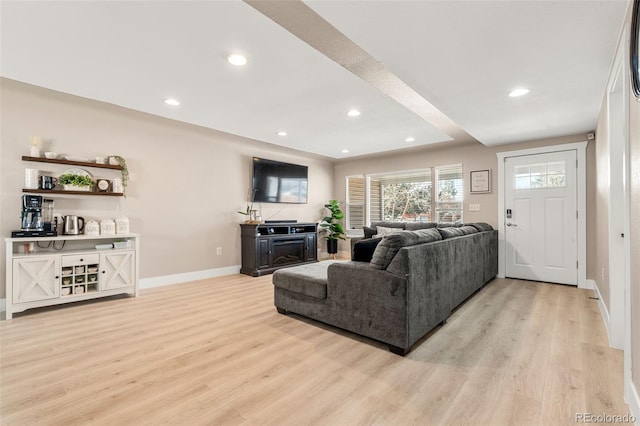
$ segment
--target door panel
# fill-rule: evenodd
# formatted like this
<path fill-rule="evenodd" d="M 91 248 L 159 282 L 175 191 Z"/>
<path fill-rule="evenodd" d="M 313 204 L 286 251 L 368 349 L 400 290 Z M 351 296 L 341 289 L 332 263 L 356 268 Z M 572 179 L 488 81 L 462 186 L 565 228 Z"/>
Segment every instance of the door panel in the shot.
<path fill-rule="evenodd" d="M 505 238 L 506 277 L 577 285 L 577 212 L 576 152 L 572 150 L 562 152 L 505 158 L 505 208 L 511 210 L 511 218 L 506 217 Z"/>

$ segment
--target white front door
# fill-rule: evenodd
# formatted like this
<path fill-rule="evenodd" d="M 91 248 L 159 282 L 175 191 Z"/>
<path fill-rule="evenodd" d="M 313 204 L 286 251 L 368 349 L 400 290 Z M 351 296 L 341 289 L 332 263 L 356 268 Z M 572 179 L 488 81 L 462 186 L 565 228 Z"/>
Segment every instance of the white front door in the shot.
<path fill-rule="evenodd" d="M 506 277 L 576 285 L 578 280 L 577 254 L 577 215 L 576 150 L 565 151 L 505 158 L 505 265 Z"/>

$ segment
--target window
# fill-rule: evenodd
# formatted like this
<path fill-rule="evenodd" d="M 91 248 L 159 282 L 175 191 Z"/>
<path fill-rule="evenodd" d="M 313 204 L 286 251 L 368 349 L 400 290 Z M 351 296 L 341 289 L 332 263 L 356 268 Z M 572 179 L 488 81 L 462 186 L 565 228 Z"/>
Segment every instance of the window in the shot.
<path fill-rule="evenodd" d="M 354 176 L 346 178 L 347 189 L 346 216 L 348 229 L 359 229 L 363 226 L 375 221 L 391 221 L 452 222 L 462 219 L 463 195 L 463 181 L 462 164 L 452 166 L 429 168 L 421 170 L 393 173 Z"/>
<path fill-rule="evenodd" d="M 370 176 L 370 211 L 371 220 L 398 221 L 431 221 L 431 206 L 432 192 L 431 169 L 402 173 Z"/>
<path fill-rule="evenodd" d="M 539 163 L 522 165 L 514 167 L 514 189 L 534 189 L 560 187 L 565 187 L 566 165 L 564 161 L 559 162 Z"/>
<path fill-rule="evenodd" d="M 462 220 L 464 186 L 463 181 L 462 164 L 454 165 L 435 168 L 437 186 L 436 209 L 436 214 L 437 222 L 454 222 Z"/>

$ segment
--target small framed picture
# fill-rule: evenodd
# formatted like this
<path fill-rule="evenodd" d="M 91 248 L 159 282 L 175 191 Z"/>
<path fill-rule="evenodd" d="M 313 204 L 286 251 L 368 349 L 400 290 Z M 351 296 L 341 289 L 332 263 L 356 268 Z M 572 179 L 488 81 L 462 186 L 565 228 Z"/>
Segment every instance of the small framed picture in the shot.
<path fill-rule="evenodd" d="M 470 172 L 470 193 L 487 193 L 491 192 L 491 170 L 476 170 Z"/>

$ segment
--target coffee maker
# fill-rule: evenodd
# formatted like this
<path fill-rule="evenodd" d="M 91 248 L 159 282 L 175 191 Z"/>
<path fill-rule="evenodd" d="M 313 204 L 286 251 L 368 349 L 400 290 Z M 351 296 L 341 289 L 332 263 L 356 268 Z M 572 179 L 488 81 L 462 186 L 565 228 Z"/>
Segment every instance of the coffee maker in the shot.
<path fill-rule="evenodd" d="M 53 212 L 53 200 L 45 200 L 45 218 L 43 218 L 43 196 L 25 194 L 22 197 L 21 231 L 12 231 L 12 237 L 52 236 L 57 236 L 52 220 Z M 48 217 L 48 223 L 45 222 Z"/>

